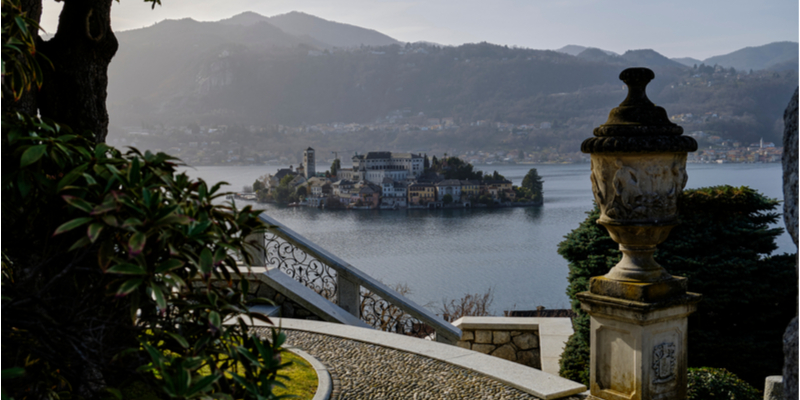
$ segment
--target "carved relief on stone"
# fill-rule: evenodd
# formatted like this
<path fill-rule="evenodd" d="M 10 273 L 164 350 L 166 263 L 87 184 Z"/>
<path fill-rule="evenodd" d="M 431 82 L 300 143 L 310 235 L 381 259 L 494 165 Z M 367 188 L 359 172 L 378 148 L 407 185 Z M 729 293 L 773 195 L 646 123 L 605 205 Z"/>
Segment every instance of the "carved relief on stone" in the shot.
<path fill-rule="evenodd" d="M 653 355 L 652 368 L 654 372 L 653 377 L 653 383 L 657 384 L 661 383 L 665 383 L 675 379 L 675 374 L 676 356 L 675 358 L 676 347 L 674 343 L 666 343 L 666 342 L 655 346 L 653 350 Z"/>
<path fill-rule="evenodd" d="M 668 222 L 676 217 L 678 196 L 685 186 L 688 177 L 685 170 L 686 154 L 673 154 L 635 155 L 628 156 L 597 154 L 591 154 L 591 179 L 593 192 L 604 218 L 623 223 L 639 223 Z"/>

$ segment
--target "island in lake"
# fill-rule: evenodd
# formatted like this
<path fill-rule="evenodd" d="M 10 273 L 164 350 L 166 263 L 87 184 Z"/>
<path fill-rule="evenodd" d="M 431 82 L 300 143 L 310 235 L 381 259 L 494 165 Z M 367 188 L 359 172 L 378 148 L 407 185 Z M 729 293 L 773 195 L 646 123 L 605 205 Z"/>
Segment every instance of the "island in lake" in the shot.
<path fill-rule="evenodd" d="M 295 206 L 305 206 L 331 209 L 457 208 L 484 207 L 537 206 L 543 204 L 542 189 L 542 180 L 534 167 L 529 171 L 520 186 L 514 186 L 511 181 L 496 172 L 489 174 L 474 170 L 472 165 L 456 157 L 430 158 L 426 155 L 377 151 L 352 155 L 352 168 L 342 168 L 338 156 L 326 172 L 317 172 L 315 166 L 315 150 L 309 147 L 303 153 L 303 164 L 297 168 L 289 167 L 259 178 L 238 197 L 261 202 L 273 202 Z"/>

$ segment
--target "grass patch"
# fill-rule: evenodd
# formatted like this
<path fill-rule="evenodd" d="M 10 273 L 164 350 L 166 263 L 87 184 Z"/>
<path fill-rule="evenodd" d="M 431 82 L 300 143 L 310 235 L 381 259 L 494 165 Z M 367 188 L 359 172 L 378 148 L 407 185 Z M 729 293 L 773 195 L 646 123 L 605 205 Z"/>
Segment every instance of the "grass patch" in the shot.
<path fill-rule="evenodd" d="M 281 353 L 284 361 L 292 361 L 292 365 L 280 371 L 280 375 L 289 376 L 289 381 L 280 380 L 286 385 L 286 389 L 280 388 L 275 388 L 273 392 L 277 395 L 283 395 L 290 394 L 299 396 L 300 399 L 312 399 L 316 392 L 318 382 L 318 378 L 315 371 L 311 365 L 299 356 L 289 351 L 285 351 Z"/>
<path fill-rule="evenodd" d="M 273 392 L 277 395 L 296 395 L 300 399 L 312 399 L 316 392 L 318 379 L 315 371 L 311 365 L 299 356 L 285 349 L 281 354 L 283 362 L 292 361 L 291 365 L 279 371 L 279 375 L 283 376 L 287 376 L 289 380 L 278 378 L 287 388 L 274 387 Z M 121 390 L 122 394 L 124 400 L 161 400 L 153 389 L 142 382 L 136 381 Z"/>

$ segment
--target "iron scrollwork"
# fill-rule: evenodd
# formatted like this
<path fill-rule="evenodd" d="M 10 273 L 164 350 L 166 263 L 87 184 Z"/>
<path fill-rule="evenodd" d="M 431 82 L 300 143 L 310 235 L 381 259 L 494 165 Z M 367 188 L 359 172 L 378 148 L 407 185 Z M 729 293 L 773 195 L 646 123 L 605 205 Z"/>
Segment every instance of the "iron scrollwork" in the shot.
<path fill-rule="evenodd" d="M 291 243 L 274 234 L 266 233 L 265 239 L 266 266 L 276 267 L 285 273 L 330 301 L 337 302 L 337 282 L 336 271 Z"/>
<path fill-rule="evenodd" d="M 390 303 L 378 295 L 362 287 L 361 290 L 361 319 L 368 324 L 379 330 L 401 334 L 420 338 L 424 338 L 430 336 L 436 332 L 433 328 L 425 324 L 416 318 L 406 313 L 399 307 Z"/>

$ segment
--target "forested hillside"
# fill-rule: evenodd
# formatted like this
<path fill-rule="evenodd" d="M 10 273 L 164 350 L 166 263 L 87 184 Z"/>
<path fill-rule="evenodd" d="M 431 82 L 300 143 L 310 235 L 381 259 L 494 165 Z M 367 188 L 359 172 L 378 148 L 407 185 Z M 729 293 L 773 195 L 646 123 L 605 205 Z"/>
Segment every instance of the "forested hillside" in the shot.
<path fill-rule="evenodd" d="M 336 38 L 382 40 L 377 32 L 318 19 L 302 14 L 281 17 L 305 22 L 303 30 L 287 33 L 269 22 L 273 19 L 252 15 L 221 22 L 166 21 L 144 29 L 119 33 L 120 49 L 110 69 L 109 106 L 113 126 L 148 124 L 186 125 L 190 123 L 263 126 L 285 125 L 296 126 L 322 123 L 369 123 L 401 110 L 406 115 L 453 119 L 459 132 L 448 132 L 447 140 L 480 143 L 499 139 L 485 136 L 493 133 L 474 125 L 479 121 L 535 125 L 547 123 L 550 129 L 535 132 L 536 145 L 573 148 L 597 126 L 605 121 L 608 112 L 626 96 L 624 86 L 617 78 L 623 68 L 642 65 L 654 69 L 657 78 L 648 86 L 649 97 L 672 115 L 692 114 L 678 122 L 689 130 L 710 130 L 733 140 L 752 141 L 760 139 L 778 142 L 783 109 L 797 84 L 797 69 L 754 72 L 702 65 L 692 69 L 651 50 L 633 50 L 620 55 L 587 48 L 575 56 L 553 51 L 512 48 L 484 43 L 445 47 L 419 43 L 401 45 L 342 47 L 314 38 L 312 32 L 342 29 Z M 512 136 L 504 139 L 509 146 L 522 139 Z M 433 146 L 438 140 L 432 136 L 423 138 Z"/>

